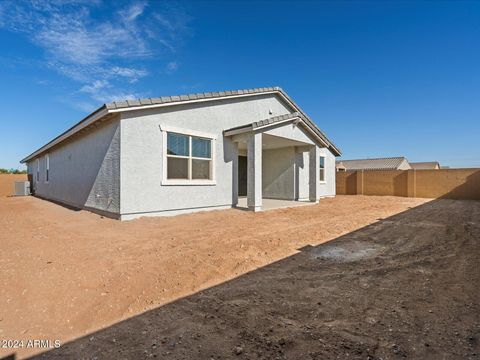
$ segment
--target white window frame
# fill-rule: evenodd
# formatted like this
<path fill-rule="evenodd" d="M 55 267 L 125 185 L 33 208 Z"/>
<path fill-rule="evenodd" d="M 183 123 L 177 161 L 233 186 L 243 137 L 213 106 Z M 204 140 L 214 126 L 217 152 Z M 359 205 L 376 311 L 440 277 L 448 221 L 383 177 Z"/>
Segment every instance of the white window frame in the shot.
<path fill-rule="evenodd" d="M 38 157 L 36 162 L 37 164 L 36 177 L 35 179 L 37 183 L 40 182 L 40 160 Z"/>
<path fill-rule="evenodd" d="M 320 155 L 319 158 L 319 182 L 323 184 L 326 183 L 326 156 L 322 155 Z M 323 158 L 323 169 L 321 166 L 321 158 Z M 323 171 L 323 180 L 321 179 L 322 169 Z"/>
<path fill-rule="evenodd" d="M 162 161 L 162 179 L 161 184 L 168 186 L 172 185 L 195 186 L 201 185 L 206 186 L 216 185 L 216 173 L 215 169 L 216 165 L 215 146 L 217 136 L 213 134 L 167 126 L 160 126 L 160 130 L 162 131 L 163 152 Z M 167 157 L 176 157 L 189 159 L 189 167 L 188 172 L 190 177 L 192 172 L 191 165 L 193 159 L 206 160 L 208 159 L 193 157 L 191 156 L 192 146 L 192 136 L 207 139 L 211 141 L 211 179 L 206 180 L 198 179 L 167 179 Z M 189 156 L 173 156 L 167 154 L 167 137 L 168 133 L 174 133 L 182 135 L 189 136 Z"/>
<path fill-rule="evenodd" d="M 49 158 L 49 154 L 46 154 L 45 157 L 45 181 L 43 181 L 47 184 L 49 183 L 50 177 L 49 165 L 50 163 Z"/>

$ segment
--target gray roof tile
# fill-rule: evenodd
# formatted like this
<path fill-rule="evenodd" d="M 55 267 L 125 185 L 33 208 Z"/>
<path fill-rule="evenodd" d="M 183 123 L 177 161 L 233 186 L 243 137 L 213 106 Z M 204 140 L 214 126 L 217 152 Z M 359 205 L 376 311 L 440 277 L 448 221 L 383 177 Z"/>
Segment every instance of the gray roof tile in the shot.
<path fill-rule="evenodd" d="M 340 151 L 298 106 L 280 87 L 265 87 L 261 88 L 234 90 L 220 92 L 211 92 L 178 96 L 166 96 L 146 99 L 122 101 L 118 101 L 106 104 L 97 110 L 96 112 L 103 108 L 110 110 L 124 109 L 125 108 L 139 106 L 147 104 L 163 104 L 172 102 L 176 102 L 207 98 L 227 97 L 228 96 L 253 94 L 276 91 L 280 92 L 300 113 L 305 121 L 311 128 L 329 147 L 333 149 L 336 154 L 340 155 Z M 39 149 L 21 161 L 25 161 L 35 157 L 48 149 L 50 144 L 49 142 L 48 144 Z M 92 113 L 79 123 L 73 126 L 69 131 L 91 116 Z"/>
<path fill-rule="evenodd" d="M 140 106 L 141 104 L 139 100 L 137 99 L 133 99 L 131 100 L 127 100 L 128 105 L 129 107 L 136 106 Z"/>
<path fill-rule="evenodd" d="M 289 119 L 300 118 L 304 119 L 304 118 L 301 113 L 297 112 L 293 112 L 295 113 L 281 115 L 262 120 L 255 122 L 252 123 L 252 127 L 253 129 L 266 125 L 272 124 L 281 121 L 287 120 Z"/>
<path fill-rule="evenodd" d="M 150 105 L 152 104 L 152 100 L 149 98 L 145 98 L 147 99 L 140 99 L 140 104 L 143 105 Z"/>
<path fill-rule="evenodd" d="M 114 103 L 117 109 L 118 108 L 125 108 L 129 106 L 130 105 L 126 102 L 128 101 L 118 101 L 114 102 Z"/>

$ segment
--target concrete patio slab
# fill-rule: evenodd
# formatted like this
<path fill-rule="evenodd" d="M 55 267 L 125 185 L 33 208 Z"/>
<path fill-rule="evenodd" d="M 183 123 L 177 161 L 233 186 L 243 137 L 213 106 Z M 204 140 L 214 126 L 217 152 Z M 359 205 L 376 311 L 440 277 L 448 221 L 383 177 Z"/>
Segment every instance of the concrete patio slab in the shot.
<path fill-rule="evenodd" d="M 262 211 L 272 210 L 277 209 L 294 207 L 308 205 L 314 205 L 314 202 L 304 201 L 281 200 L 279 199 L 268 199 L 262 198 Z M 238 204 L 236 208 L 244 210 L 248 210 L 247 201 L 247 197 L 239 197 Z"/>

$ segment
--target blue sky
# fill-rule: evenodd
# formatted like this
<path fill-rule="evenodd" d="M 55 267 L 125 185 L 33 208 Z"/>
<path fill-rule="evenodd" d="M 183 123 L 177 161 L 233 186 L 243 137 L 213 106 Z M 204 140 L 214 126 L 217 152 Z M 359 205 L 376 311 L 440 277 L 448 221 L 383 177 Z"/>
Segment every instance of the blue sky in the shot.
<path fill-rule="evenodd" d="M 57 135 L 105 102 L 120 99 L 258 87 L 279 86 L 285 89 L 343 151 L 343 158 L 405 156 L 411 161 L 437 160 L 446 165 L 458 167 L 480 167 L 480 2 L 380 2 L 229 1 L 192 2 L 142 1 L 41 1 L 25 2 L 4 0 L 0 2 L 0 96 L 3 110 L 0 116 L 0 167 L 19 167 L 19 160 Z"/>

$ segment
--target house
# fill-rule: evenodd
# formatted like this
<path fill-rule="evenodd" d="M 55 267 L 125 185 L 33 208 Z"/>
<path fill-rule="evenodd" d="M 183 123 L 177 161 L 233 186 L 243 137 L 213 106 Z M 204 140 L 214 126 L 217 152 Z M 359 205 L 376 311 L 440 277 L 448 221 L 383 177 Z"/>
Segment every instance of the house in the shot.
<path fill-rule="evenodd" d="M 339 172 L 339 171 L 343 171 L 343 172 L 347 170 L 345 166 L 342 161 L 337 161 L 336 164 L 336 171 Z"/>
<path fill-rule="evenodd" d="M 412 169 L 419 170 L 436 170 L 440 169 L 440 165 L 438 162 L 434 161 L 435 162 L 410 162 L 410 165 Z"/>
<path fill-rule="evenodd" d="M 337 161 L 336 164 L 337 171 L 362 170 L 406 170 L 411 169 L 410 165 L 408 161 L 405 157 L 390 157 L 388 158 L 374 158 L 368 159 L 346 160 Z"/>
<path fill-rule="evenodd" d="M 171 215 L 202 210 L 229 208 L 238 204 L 240 199 L 245 200 L 250 210 L 257 211 L 262 210 L 262 198 L 317 202 L 321 197 L 335 196 L 335 157 L 342 153 L 280 87 L 206 93 L 123 101 L 105 104 L 78 123 L 21 161 L 26 163 L 35 195 L 77 208 L 86 209 L 111 217 L 124 220 L 142 216 Z"/>

